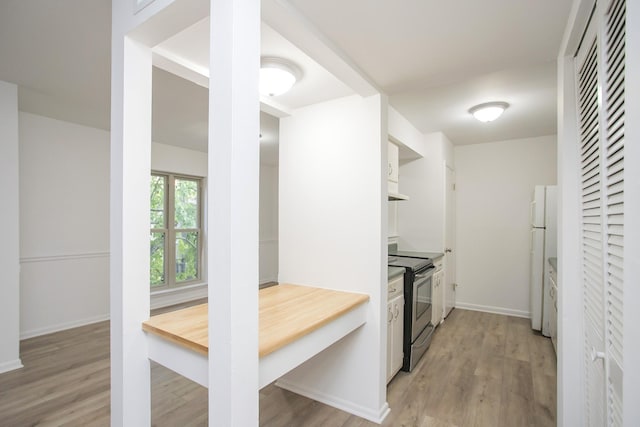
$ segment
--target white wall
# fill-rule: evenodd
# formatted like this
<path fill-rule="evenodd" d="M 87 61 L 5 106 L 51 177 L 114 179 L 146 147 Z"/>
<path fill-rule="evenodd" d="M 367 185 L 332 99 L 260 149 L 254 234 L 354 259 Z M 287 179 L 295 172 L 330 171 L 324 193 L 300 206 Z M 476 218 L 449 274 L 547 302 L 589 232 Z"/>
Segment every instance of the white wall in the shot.
<path fill-rule="evenodd" d="M 207 177 L 207 153 L 183 148 L 175 146 L 158 143 L 152 143 L 151 161 L 152 169 L 156 171 L 188 175 L 199 177 Z"/>
<path fill-rule="evenodd" d="M 541 137 L 455 147 L 457 184 L 456 188 L 457 212 L 457 307 L 508 314 L 525 317 L 529 317 L 529 273 L 530 203 L 534 186 L 556 184 L 556 136 Z"/>
<path fill-rule="evenodd" d="M 386 308 L 386 252 L 383 248 L 386 243 L 386 161 L 387 154 L 386 101 L 378 96 L 367 98 L 352 96 L 296 110 L 292 116 L 280 120 L 280 221 L 279 281 L 370 294 L 368 319 L 365 325 L 285 376 L 279 383 L 289 385 L 315 399 L 340 407 L 369 419 L 378 419 L 386 413 L 386 378 L 385 374 L 386 334 L 384 307 Z"/>
<path fill-rule="evenodd" d="M 19 286 L 20 267 L 19 262 L 19 164 L 18 105 L 17 86 L 0 80 L 0 192 L 3 202 L 0 211 L 0 223 L 3 224 L 2 243 L 0 247 L 0 269 L 2 276 L 0 283 L 0 373 L 19 368 L 22 366 L 19 356 L 19 327 L 20 323 Z"/>
<path fill-rule="evenodd" d="M 20 112 L 20 253 L 21 271 L 20 306 L 21 310 L 20 335 L 25 338 L 107 319 L 109 312 L 109 132 L 22 112 Z M 205 176 L 207 172 L 207 153 L 154 143 L 152 149 L 152 168 L 159 171 Z M 151 307 L 173 304 L 207 296 L 206 284 L 171 292 L 160 292 L 152 296 Z"/>
<path fill-rule="evenodd" d="M 260 212 L 259 235 L 260 240 L 259 257 L 259 280 L 261 284 L 264 283 L 278 280 L 278 167 L 261 164 L 260 175 Z"/>
<path fill-rule="evenodd" d="M 108 282 L 109 239 L 109 133 L 105 131 L 20 112 L 20 216 L 21 288 L 20 304 L 21 310 L 21 337 L 28 337 L 108 318 L 109 302 Z"/>
<path fill-rule="evenodd" d="M 393 107 L 389 106 L 388 111 L 388 130 L 389 138 L 393 141 L 409 148 L 420 155 L 425 156 L 427 152 L 424 135 L 419 131 L 403 116 L 396 110 Z"/>
<path fill-rule="evenodd" d="M 424 135 L 426 149 L 423 158 L 401 164 L 399 181 L 401 192 L 409 196 L 409 200 L 397 202 L 397 217 L 399 240 L 399 247 L 404 250 L 412 250 L 434 252 L 443 252 L 444 246 L 445 202 L 445 165 L 453 166 L 453 159 L 452 144 L 443 133 L 438 132 Z"/>

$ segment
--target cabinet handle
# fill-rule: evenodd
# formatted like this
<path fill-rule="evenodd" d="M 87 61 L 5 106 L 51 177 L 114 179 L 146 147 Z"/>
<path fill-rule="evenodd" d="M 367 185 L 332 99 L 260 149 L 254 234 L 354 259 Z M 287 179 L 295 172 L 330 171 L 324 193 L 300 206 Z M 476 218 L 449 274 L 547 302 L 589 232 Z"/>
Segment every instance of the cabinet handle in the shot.
<path fill-rule="evenodd" d="M 396 304 L 395 309 L 394 318 L 397 319 L 399 314 L 399 309 L 397 305 Z"/>
<path fill-rule="evenodd" d="M 388 323 L 391 323 L 393 320 L 393 313 L 391 308 L 389 308 L 388 313 Z"/>

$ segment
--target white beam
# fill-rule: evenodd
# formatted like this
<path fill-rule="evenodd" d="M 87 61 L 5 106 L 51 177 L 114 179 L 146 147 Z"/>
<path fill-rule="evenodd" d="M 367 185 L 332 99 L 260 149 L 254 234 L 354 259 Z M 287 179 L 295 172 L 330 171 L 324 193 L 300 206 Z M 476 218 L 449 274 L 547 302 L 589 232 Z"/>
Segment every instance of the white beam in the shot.
<path fill-rule="evenodd" d="M 150 49 L 128 37 L 115 34 L 112 52 L 111 173 L 110 240 L 111 257 L 110 272 L 111 346 L 111 426 L 150 426 L 150 376 L 147 343 L 141 325 L 149 316 L 149 182 L 150 178 L 152 69 Z"/>
<path fill-rule="evenodd" d="M 168 50 L 157 47 L 153 49 L 153 65 L 168 72 L 206 88 L 209 86 L 209 74 L 208 70 L 188 61 L 184 60 L 184 58 L 178 57 Z"/>
<path fill-rule="evenodd" d="M 287 39 L 295 42 L 296 46 L 352 89 L 358 94 L 364 97 L 383 92 L 370 77 L 362 70 L 338 47 L 325 36 L 312 22 L 287 0 L 262 0 L 262 20 Z"/>
<path fill-rule="evenodd" d="M 210 61 L 208 179 L 208 243 L 209 306 L 209 426 L 245 426 L 258 425 L 258 249 L 259 152 L 259 105 L 258 76 L 260 52 L 260 0 L 211 0 L 210 25 Z"/>

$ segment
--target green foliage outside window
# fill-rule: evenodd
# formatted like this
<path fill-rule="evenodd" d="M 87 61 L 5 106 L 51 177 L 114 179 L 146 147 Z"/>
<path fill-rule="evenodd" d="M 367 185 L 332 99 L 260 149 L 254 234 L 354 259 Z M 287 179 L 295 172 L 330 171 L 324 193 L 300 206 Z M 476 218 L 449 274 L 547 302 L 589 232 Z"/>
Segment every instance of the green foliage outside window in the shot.
<path fill-rule="evenodd" d="M 199 276 L 200 242 L 200 182 L 196 179 L 177 177 L 170 175 L 152 175 L 151 180 L 150 221 L 151 231 L 150 254 L 150 279 L 152 287 L 164 286 L 197 280 Z M 171 266 L 175 268 L 173 272 L 168 271 Z M 173 263 L 168 262 L 173 255 Z"/>

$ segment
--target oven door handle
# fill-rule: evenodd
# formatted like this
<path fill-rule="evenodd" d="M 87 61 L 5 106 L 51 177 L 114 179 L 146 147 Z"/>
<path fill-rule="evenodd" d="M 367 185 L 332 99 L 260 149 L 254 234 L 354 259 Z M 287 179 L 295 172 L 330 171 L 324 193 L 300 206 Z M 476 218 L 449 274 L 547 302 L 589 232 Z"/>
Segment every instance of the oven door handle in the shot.
<path fill-rule="evenodd" d="M 417 274 L 415 276 L 416 279 L 420 279 L 427 278 L 433 275 L 434 271 L 435 271 L 435 267 L 431 267 L 430 269 L 423 273 Z"/>
<path fill-rule="evenodd" d="M 429 323 L 423 332 L 422 335 L 424 335 L 423 339 L 421 343 L 415 342 L 412 346 L 413 348 L 418 349 L 423 347 L 427 345 L 429 345 L 431 336 L 433 332 L 433 326 Z M 428 332 L 427 329 L 432 329 Z"/>

